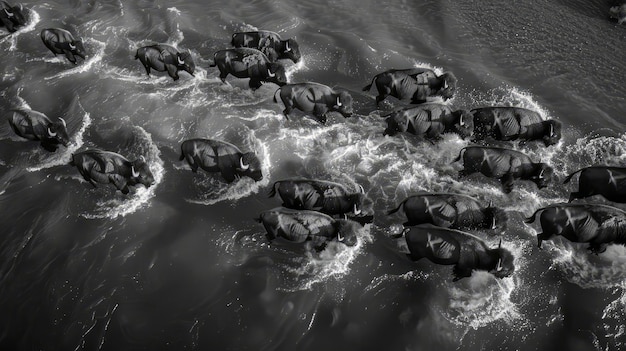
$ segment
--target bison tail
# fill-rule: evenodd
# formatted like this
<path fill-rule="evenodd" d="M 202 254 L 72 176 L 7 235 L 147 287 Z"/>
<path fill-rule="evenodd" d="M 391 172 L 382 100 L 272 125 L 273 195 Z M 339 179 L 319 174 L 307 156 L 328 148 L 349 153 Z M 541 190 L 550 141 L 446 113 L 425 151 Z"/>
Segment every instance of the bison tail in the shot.
<path fill-rule="evenodd" d="M 396 207 L 397 208 L 388 211 L 387 214 L 387 215 L 391 215 L 397 212 L 404 204 L 406 200 L 402 202 Z"/>
<path fill-rule="evenodd" d="M 563 182 L 563 184 L 567 184 L 571 179 L 574 175 L 580 172 L 586 168 L 581 168 L 583 169 L 580 169 L 567 176 Z"/>
<path fill-rule="evenodd" d="M 541 209 L 536 210 L 532 215 L 524 220 L 524 222 L 529 224 L 534 222 L 536 218 L 536 215 L 541 211 L 545 209 L 543 208 L 539 208 Z"/>
<path fill-rule="evenodd" d="M 271 189 L 268 195 L 268 198 L 271 198 L 275 196 L 276 194 L 276 186 L 277 186 L 279 182 L 278 181 L 273 184 Z"/>
<path fill-rule="evenodd" d="M 279 87 L 275 92 L 273 96 L 273 102 L 276 103 L 278 102 L 276 97 L 277 93 L 281 90 L 281 87 Z"/>
<path fill-rule="evenodd" d="M 376 75 L 374 78 L 373 77 L 371 83 L 366 86 L 361 90 L 363 91 L 369 91 L 371 88 L 373 84 L 377 77 Z"/>
<path fill-rule="evenodd" d="M 459 155 L 451 162 L 454 163 L 460 161 L 462 157 L 463 153 L 466 148 L 465 147 L 463 148 L 459 151 Z"/>

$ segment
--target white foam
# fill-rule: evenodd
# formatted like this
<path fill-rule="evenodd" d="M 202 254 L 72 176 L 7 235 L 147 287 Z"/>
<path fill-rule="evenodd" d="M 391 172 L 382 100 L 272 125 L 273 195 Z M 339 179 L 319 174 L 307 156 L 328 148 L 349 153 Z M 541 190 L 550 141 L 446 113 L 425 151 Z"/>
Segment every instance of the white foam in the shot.
<path fill-rule="evenodd" d="M 101 62 L 104 55 L 104 52 L 106 47 L 106 43 L 102 42 L 90 38 L 85 40 L 85 44 L 86 43 L 97 46 L 97 51 L 94 55 L 87 52 L 87 60 L 77 65 L 73 65 L 74 68 L 63 71 L 56 74 L 52 76 L 43 78 L 46 80 L 49 80 L 61 78 L 80 73 L 86 72 L 90 70 L 95 64 Z M 66 62 L 65 57 L 58 57 L 62 62 Z"/>

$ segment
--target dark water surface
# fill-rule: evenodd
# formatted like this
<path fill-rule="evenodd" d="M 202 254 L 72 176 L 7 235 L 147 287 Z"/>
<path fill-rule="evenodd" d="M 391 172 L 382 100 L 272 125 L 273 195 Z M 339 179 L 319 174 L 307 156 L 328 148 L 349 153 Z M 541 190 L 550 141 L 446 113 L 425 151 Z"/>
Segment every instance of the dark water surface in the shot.
<path fill-rule="evenodd" d="M 516 186 L 512 194 L 502 194 L 499 184 L 479 176 L 459 181 L 453 160 L 468 142 L 450 134 L 435 145 L 407 136 L 383 137 L 381 112 L 402 104 L 391 98 L 376 109 L 373 94 L 360 91 L 376 73 L 387 69 L 423 66 L 454 73 L 459 80 L 458 95 L 449 103 L 458 109 L 497 104 L 531 108 L 564 123 L 564 140 L 554 147 L 514 146 L 553 165 L 559 178 L 590 164 L 626 164 L 626 29 L 607 20 L 608 2 L 597 0 L 469 1 L 465 0 L 409 1 L 196 1 L 52 1 L 23 3 L 33 10 L 28 28 L 0 40 L 0 112 L 8 117 L 9 108 L 27 107 L 67 121 L 73 144 L 52 154 L 13 135 L 6 121 L 0 124 L 0 347 L 4 350 L 489 350 L 619 350 L 626 344 L 626 248 L 615 245 L 599 256 L 588 255 L 585 246 L 562 241 L 546 242 L 542 251 L 536 249 L 536 227 L 525 226 L 521 219 L 543 205 L 567 200 L 574 185 L 557 185 L 538 191 L 530 182 Z M 455 191 L 490 200 L 509 211 L 512 219 L 503 244 L 516 255 L 516 273 L 500 281 L 485 272 L 452 284 L 450 268 L 406 259 L 401 241 L 391 237 L 404 220 L 383 213 L 417 191 Z M 269 84 L 252 93 L 245 81 L 230 77 L 224 86 L 208 63 L 215 51 L 229 47 L 233 31 L 269 29 L 299 41 L 304 60 L 296 65 L 286 62 L 291 82 L 313 81 L 348 89 L 355 100 L 355 117 L 332 116 L 325 127 L 297 113 L 289 122 L 281 115 L 282 105 L 271 102 L 276 86 Z M 296 176 L 320 178 L 366 188 L 366 210 L 377 215 L 372 225 L 365 227 L 355 248 L 332 244 L 319 254 L 307 248 L 278 241 L 268 246 L 262 226 L 253 220 L 261 211 L 281 205 L 279 199 L 266 197 L 273 181 Z M 247 178 L 230 185 L 206 173 L 193 174 L 178 158 L 180 142 L 195 137 L 222 139 L 260 153 L 266 178 L 258 184 Z M 109 187 L 91 188 L 68 163 L 72 152 L 95 147 L 116 151 L 133 159 L 144 154 L 157 178 L 157 185 L 125 196 Z M 162 41 L 192 52 L 197 68 L 195 79 L 182 72 L 179 82 L 159 73 L 148 78 L 134 55 L 136 47 Z M 90 57 L 76 66 L 49 53 L 40 40 L 39 31 L 48 27 L 65 27 L 84 39 Z M 500 239 L 483 235 L 491 246 Z"/>

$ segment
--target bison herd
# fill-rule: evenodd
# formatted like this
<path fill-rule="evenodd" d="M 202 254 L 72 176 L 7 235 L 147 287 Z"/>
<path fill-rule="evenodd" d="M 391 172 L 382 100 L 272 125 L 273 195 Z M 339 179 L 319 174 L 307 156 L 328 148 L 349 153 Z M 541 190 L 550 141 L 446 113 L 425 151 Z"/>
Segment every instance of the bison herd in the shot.
<path fill-rule="evenodd" d="M 540 189 L 548 186 L 556 180 L 551 166 L 512 148 L 485 146 L 485 141 L 541 142 L 548 148 L 561 140 L 561 122 L 554 120 L 546 120 L 538 112 L 518 107 L 490 106 L 468 110 L 452 110 L 448 104 L 432 102 L 438 99 L 447 100 L 454 97 L 458 81 L 452 72 L 439 73 L 427 68 L 389 69 L 375 75 L 363 91 L 376 87 L 376 106 L 390 96 L 417 105 L 401 108 L 382 116 L 387 126 L 380 134 L 385 137 L 407 132 L 435 143 L 445 133 L 456 133 L 462 138 L 484 143 L 463 148 L 454 162 L 462 162 L 461 178 L 476 173 L 499 180 L 505 193 L 510 193 L 516 180 L 532 181 Z M 505 211 L 467 195 L 451 193 L 419 193 L 406 198 L 386 214 L 402 213 L 406 219 L 403 233 L 411 259 L 418 260 L 424 257 L 437 264 L 454 265 L 454 280 L 470 276 L 473 270 L 485 270 L 500 278 L 510 276 L 515 269 L 513 254 L 500 244 L 492 249 L 481 238 L 461 230 L 506 231 L 508 219 Z M 283 206 L 262 212 L 257 220 L 263 224 L 270 242 L 278 237 L 295 242 L 311 241 L 317 249 L 322 249 L 330 240 L 350 246 L 357 244 L 359 228 L 372 220 L 372 215 L 363 213 L 364 188 L 356 183 L 351 190 L 347 185 L 316 179 L 287 179 L 273 182 L 269 197 L 279 196 Z M 301 61 L 300 47 L 294 39 L 284 40 L 273 31 L 233 33 L 231 43 L 233 47 L 215 52 L 210 67 L 218 67 L 220 80 L 225 83 L 228 75 L 249 79 L 249 87 L 257 90 L 264 82 L 279 85 L 273 99 L 277 103 L 280 96 L 286 119 L 296 108 L 324 125 L 330 112 L 337 112 L 346 118 L 353 115 L 352 98 L 348 91 L 313 82 L 289 83 L 282 60 Z M 593 253 L 602 253 L 610 243 L 626 244 L 626 213 L 612 205 L 572 204 L 554 204 L 537 210 L 526 222 L 532 223 L 539 212 L 542 232 L 537 235 L 538 246 L 557 235 L 574 242 L 588 243 Z M 193 139 L 182 142 L 180 160 L 185 160 L 194 173 L 200 168 L 207 172 L 218 173 L 228 182 L 247 176 L 256 181 L 263 179 L 261 164 L 256 154 L 221 140 Z M 93 149 L 72 154 L 71 163 L 89 184 L 112 184 L 124 194 L 130 193 L 129 186 L 143 185 L 148 188 L 156 182 L 143 156 L 131 161 L 116 152 Z M 46 151 L 55 152 L 60 145 L 67 146 L 69 139 L 65 121 L 61 117 L 54 121 L 39 112 L 21 108 L 11 110 L 9 124 L 18 136 L 39 142 Z M 613 202 L 626 203 L 626 167 L 591 166 L 577 171 L 565 179 L 566 184 L 576 173 L 580 173 L 578 191 L 571 193 L 570 201 L 599 194 Z M 166 72 L 175 81 L 181 71 L 194 75 L 195 66 L 191 51 L 180 51 L 171 45 L 155 44 L 138 48 L 135 55 L 150 76 L 151 71 Z M 65 29 L 48 28 L 41 31 L 41 38 L 46 47 L 56 55 L 63 54 L 72 63 L 87 56 L 83 43 Z M 1 2 L 0 23 L 12 32 L 26 23 L 27 9 Z M 620 13 L 616 6 L 610 13 Z"/>

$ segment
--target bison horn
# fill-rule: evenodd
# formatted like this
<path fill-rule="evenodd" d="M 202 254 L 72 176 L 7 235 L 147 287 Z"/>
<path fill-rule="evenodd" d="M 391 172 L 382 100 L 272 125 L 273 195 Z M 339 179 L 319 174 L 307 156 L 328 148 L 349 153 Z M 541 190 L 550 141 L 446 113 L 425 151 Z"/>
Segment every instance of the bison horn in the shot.
<path fill-rule="evenodd" d="M 443 89 L 448 89 L 449 85 L 448 87 L 447 79 L 446 81 L 444 78 Z"/>
<path fill-rule="evenodd" d="M 50 128 L 49 129 L 49 126 L 47 130 L 50 137 L 54 137 L 58 134 L 56 132 L 52 132 Z"/>
<path fill-rule="evenodd" d="M 290 52 L 291 50 L 290 45 L 289 47 L 289 42 L 287 41 L 285 45 L 285 52 Z"/>
<path fill-rule="evenodd" d="M 142 154 L 139 158 L 140 161 L 145 163 L 146 161 L 145 157 L 144 157 Z"/>
<path fill-rule="evenodd" d="M 249 168 L 249 164 L 244 164 L 243 159 L 243 157 L 240 157 L 240 168 L 243 170 L 247 170 Z"/>
<path fill-rule="evenodd" d="M 137 173 L 134 167 L 135 166 L 131 166 L 131 171 L 132 177 L 136 178 L 139 177 L 140 174 L 139 173 L 138 171 Z"/>
<path fill-rule="evenodd" d="M 67 128 L 66 122 L 63 118 L 59 117 L 59 119 L 65 128 Z"/>
<path fill-rule="evenodd" d="M 465 124 L 462 113 L 459 120 L 459 125 L 462 126 L 466 125 Z"/>
<path fill-rule="evenodd" d="M 493 217 L 492 218 L 492 224 L 491 229 L 494 230 L 496 229 L 496 220 L 495 216 Z"/>
<path fill-rule="evenodd" d="M 76 48 L 76 46 L 71 43 L 69 43 L 69 47 L 71 50 L 75 50 Z"/>
<path fill-rule="evenodd" d="M 555 136 L 554 129 L 553 125 L 551 123 L 550 126 L 550 137 L 554 137 Z"/>
<path fill-rule="evenodd" d="M 10 12 L 5 8 L 4 9 L 4 10 L 8 17 L 13 17 L 14 15 L 14 14 Z"/>
<path fill-rule="evenodd" d="M 491 199 L 488 205 L 488 208 L 492 208 L 493 206 L 493 202 Z"/>
<path fill-rule="evenodd" d="M 23 11 L 23 4 L 20 3 L 19 5 L 20 9 L 20 11 Z"/>
<path fill-rule="evenodd" d="M 357 215 L 361 214 L 362 211 L 359 209 L 358 208 L 356 204 L 354 204 L 354 214 Z"/>
<path fill-rule="evenodd" d="M 337 106 L 340 107 L 342 106 L 342 102 L 341 104 L 340 99 L 338 95 L 337 97 Z"/>
<path fill-rule="evenodd" d="M 502 264 L 502 260 L 503 259 L 499 258 L 496 266 L 496 271 L 500 272 L 503 268 Z"/>
<path fill-rule="evenodd" d="M 177 56 L 177 60 L 179 65 L 183 65 L 185 64 L 184 60 L 181 60 L 180 56 Z"/>
<path fill-rule="evenodd" d="M 364 188 L 359 184 L 357 184 L 359 188 L 361 193 L 364 194 L 365 194 Z"/>
<path fill-rule="evenodd" d="M 544 171 L 546 169 L 542 169 L 539 174 L 538 178 L 540 179 L 544 179 L 544 175 L 543 177 Z"/>
<path fill-rule="evenodd" d="M 275 73 L 272 73 L 270 69 L 268 67 L 268 77 L 272 78 L 275 77 Z"/>
<path fill-rule="evenodd" d="M 339 232 L 337 237 L 338 241 L 343 242 L 344 238 L 341 234 L 340 232 Z"/>

